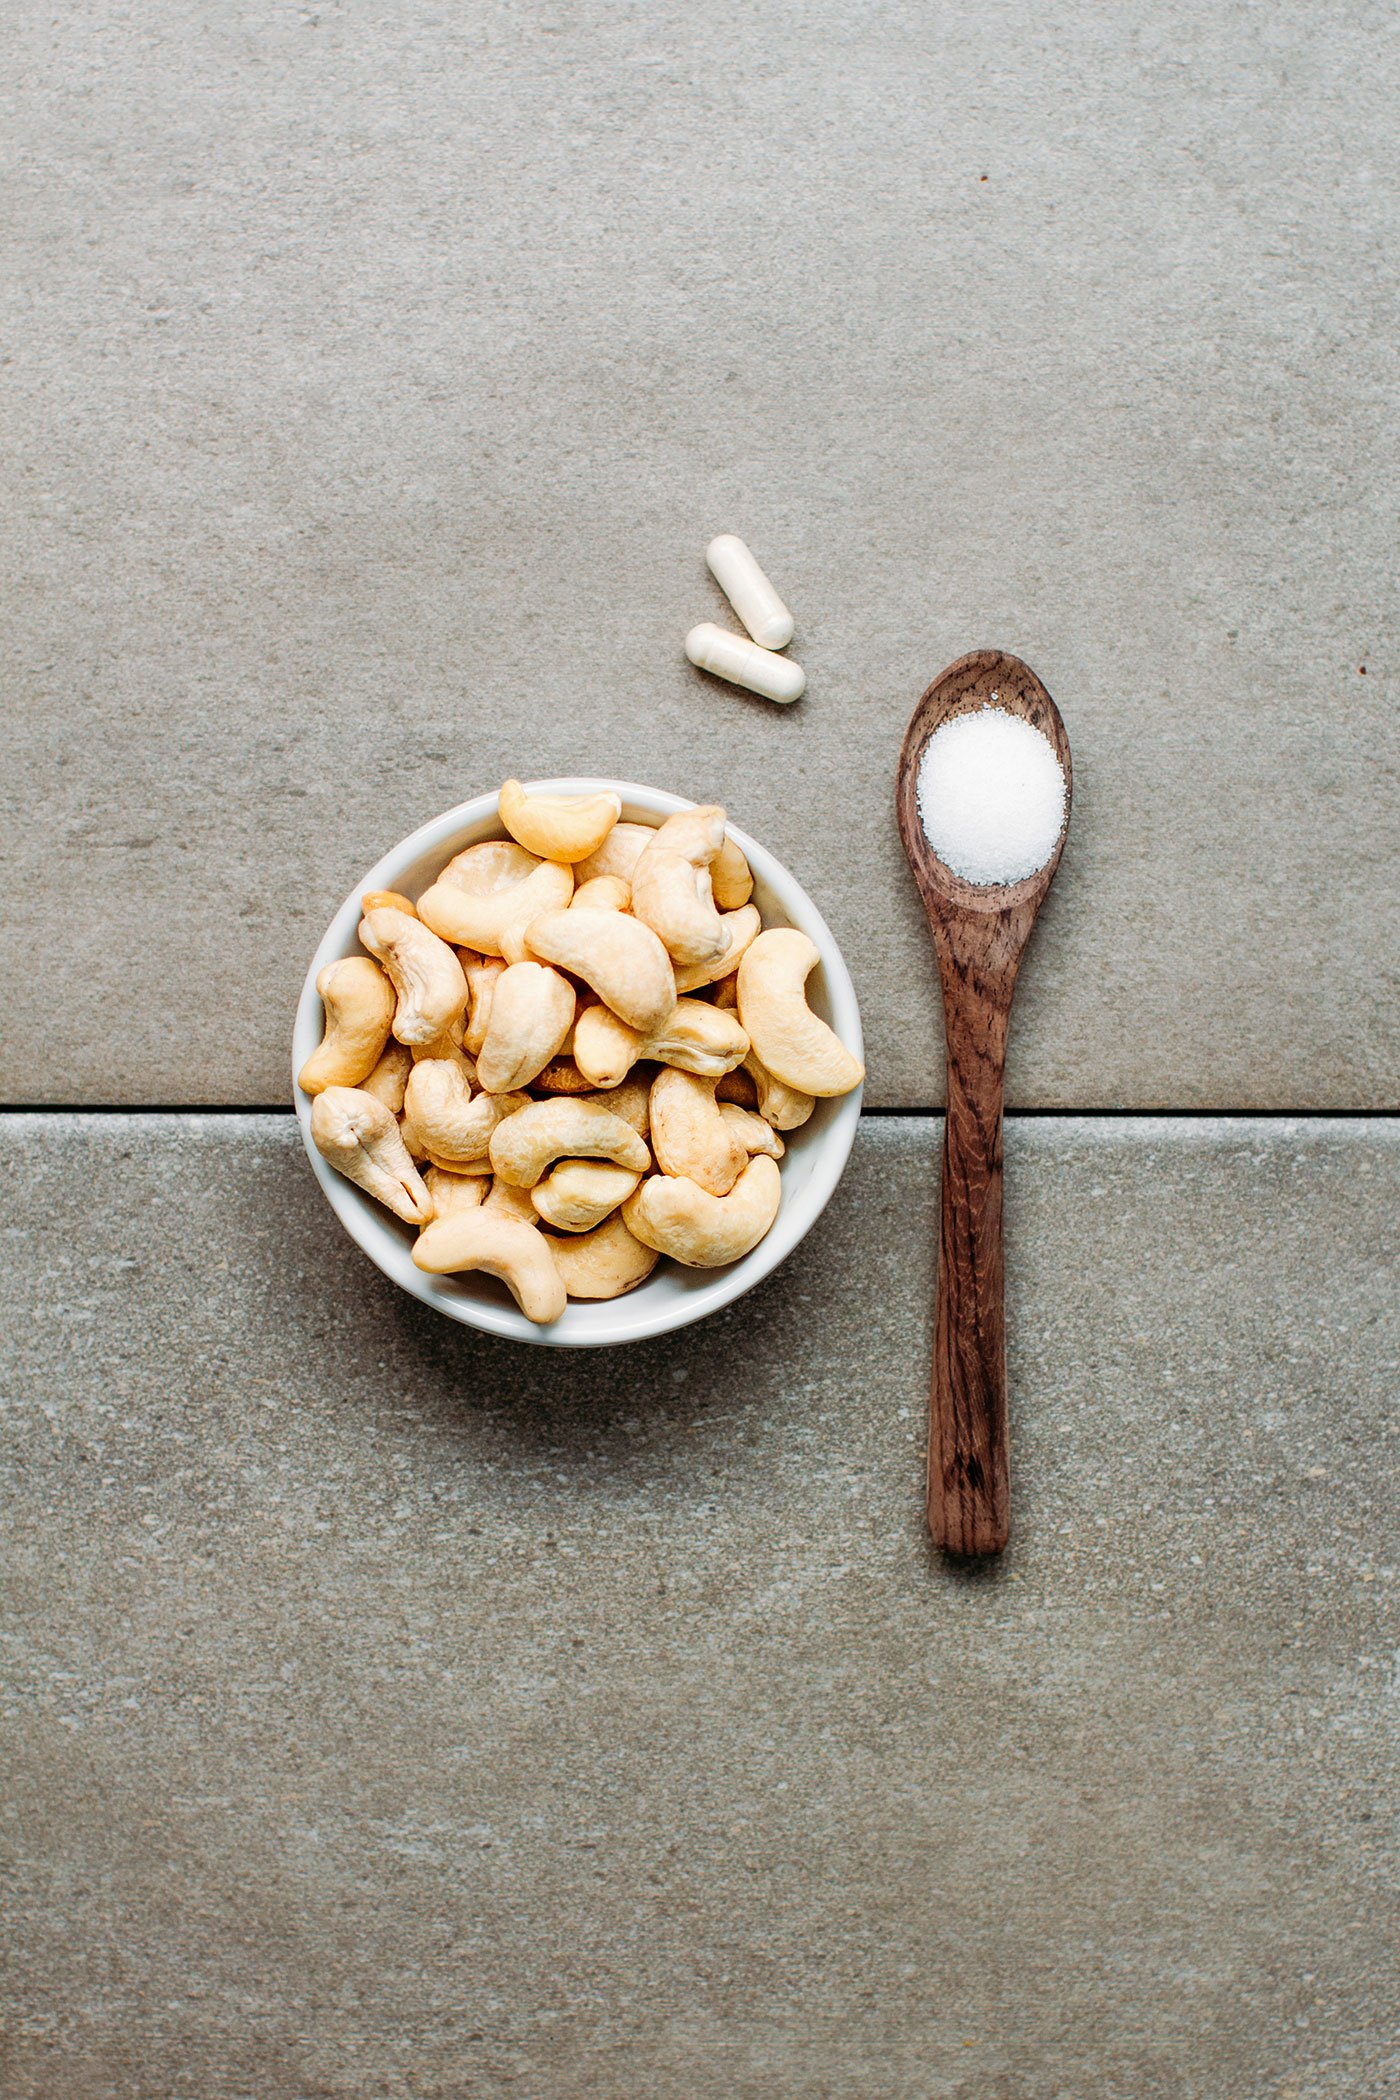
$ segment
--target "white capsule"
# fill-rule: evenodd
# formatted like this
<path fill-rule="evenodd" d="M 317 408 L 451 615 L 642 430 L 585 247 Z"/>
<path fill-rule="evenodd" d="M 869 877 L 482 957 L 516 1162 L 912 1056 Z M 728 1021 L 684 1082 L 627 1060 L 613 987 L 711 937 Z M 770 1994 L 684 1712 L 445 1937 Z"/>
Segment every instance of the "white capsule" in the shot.
<path fill-rule="evenodd" d="M 753 639 L 765 649 L 780 650 L 791 641 L 794 630 L 793 618 L 747 545 L 735 535 L 725 534 L 712 539 L 706 551 L 707 565 Z"/>
<path fill-rule="evenodd" d="M 685 639 L 685 653 L 693 665 L 714 675 L 783 704 L 795 701 L 805 689 L 805 674 L 799 665 L 762 647 L 742 635 L 708 622 L 694 626 Z"/>

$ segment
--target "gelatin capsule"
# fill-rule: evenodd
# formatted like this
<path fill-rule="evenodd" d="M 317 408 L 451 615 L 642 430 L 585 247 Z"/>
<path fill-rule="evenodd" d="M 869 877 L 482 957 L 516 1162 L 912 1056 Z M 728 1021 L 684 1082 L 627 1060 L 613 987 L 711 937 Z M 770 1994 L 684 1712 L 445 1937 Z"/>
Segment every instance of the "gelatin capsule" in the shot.
<path fill-rule="evenodd" d="M 713 538 L 706 551 L 706 563 L 754 641 L 768 650 L 781 650 L 792 640 L 794 620 L 748 546 L 736 535 L 726 534 Z"/>
<path fill-rule="evenodd" d="M 805 689 L 805 673 L 794 661 L 762 647 L 746 637 L 708 622 L 693 627 L 685 638 L 685 652 L 692 664 L 718 677 L 785 705 L 795 701 Z"/>

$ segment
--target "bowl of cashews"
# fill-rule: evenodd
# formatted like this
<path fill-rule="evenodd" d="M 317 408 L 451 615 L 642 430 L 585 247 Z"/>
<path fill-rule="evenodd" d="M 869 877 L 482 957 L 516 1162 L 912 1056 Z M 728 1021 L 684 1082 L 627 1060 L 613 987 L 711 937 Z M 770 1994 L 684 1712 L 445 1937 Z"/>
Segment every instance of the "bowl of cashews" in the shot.
<path fill-rule="evenodd" d="M 861 1023 L 851 978 L 822 915 L 787 869 L 714 806 L 630 782 L 573 779 L 507 784 L 436 817 L 385 855 L 338 910 L 310 963 L 293 1035 L 294 1100 L 311 1166 L 342 1226 L 388 1278 L 450 1318 L 516 1340 L 585 1348 L 648 1338 L 709 1315 L 764 1280 L 806 1235 L 834 1191 L 854 1142 L 864 1076 Z"/>

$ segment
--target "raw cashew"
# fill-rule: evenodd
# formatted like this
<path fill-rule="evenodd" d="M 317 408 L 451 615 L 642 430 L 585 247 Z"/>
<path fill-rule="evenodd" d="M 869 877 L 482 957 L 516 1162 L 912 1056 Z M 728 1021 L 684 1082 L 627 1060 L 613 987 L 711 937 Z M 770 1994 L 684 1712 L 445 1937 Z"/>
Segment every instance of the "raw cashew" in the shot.
<path fill-rule="evenodd" d="M 719 1111 L 730 1130 L 749 1155 L 761 1153 L 775 1160 L 781 1160 L 785 1153 L 786 1147 L 780 1134 L 760 1116 L 744 1107 L 728 1101 L 719 1103 Z"/>
<path fill-rule="evenodd" d="M 539 1226 L 539 1217 L 534 1207 L 530 1190 L 513 1186 L 496 1178 L 491 1178 L 483 1208 L 491 1213 L 509 1216 L 534 1228 Z"/>
<path fill-rule="evenodd" d="M 482 1205 L 488 1186 L 486 1177 L 478 1175 L 468 1176 L 446 1170 L 435 1165 L 428 1165 L 422 1178 L 434 1205 L 436 1218 L 440 1220 L 464 1210 L 473 1210 Z"/>
<path fill-rule="evenodd" d="M 863 1081 L 865 1068 L 842 1044 L 830 1027 L 809 1009 L 804 990 L 805 980 L 820 959 L 816 946 L 805 934 L 794 928 L 772 928 L 758 935 L 740 962 L 737 983 L 739 1015 L 756 1055 L 771 1074 L 789 1087 L 822 1098 L 846 1094 Z"/>
<path fill-rule="evenodd" d="M 652 835 L 648 848 L 678 853 L 696 867 L 711 865 L 723 847 L 725 836 L 725 812 L 719 805 L 701 805 L 677 812 L 665 819 Z"/>
<path fill-rule="evenodd" d="M 362 916 L 374 909 L 384 907 L 398 909 L 413 917 L 418 916 L 414 902 L 401 893 L 389 890 L 367 892 L 362 896 L 361 903 Z"/>
<path fill-rule="evenodd" d="M 397 1118 L 402 1110 L 407 1080 L 413 1064 L 412 1052 L 407 1047 L 390 1039 L 373 1071 L 361 1083 L 361 1088 L 383 1102 Z"/>
<path fill-rule="evenodd" d="M 560 1162 L 529 1191 L 534 1207 L 544 1223 L 558 1230 L 572 1233 L 592 1230 L 607 1217 L 637 1188 L 641 1174 L 607 1162 L 591 1159 L 567 1159 Z"/>
<path fill-rule="evenodd" d="M 744 954 L 761 929 L 761 917 L 756 907 L 746 905 L 724 915 L 720 922 L 729 933 L 729 944 L 718 959 L 710 963 L 677 968 L 675 974 L 678 995 L 691 992 L 732 976 Z"/>
<path fill-rule="evenodd" d="M 615 1087 L 603 1092 L 590 1093 L 586 1098 L 626 1121 L 643 1138 L 648 1137 L 650 1116 L 650 1091 L 654 1076 L 648 1067 L 633 1072 Z"/>
<path fill-rule="evenodd" d="M 316 987 L 324 1006 L 325 1024 L 322 1042 L 302 1066 L 297 1082 L 304 1092 L 314 1096 L 329 1086 L 358 1087 L 376 1067 L 388 1039 L 395 1008 L 394 990 L 377 963 L 364 956 L 350 956 L 327 964 L 317 975 Z"/>
<path fill-rule="evenodd" d="M 662 1027 L 648 1034 L 630 1027 L 606 1007 L 589 1007 L 577 1019 L 574 1034 L 574 1056 L 580 1070 L 599 1088 L 617 1086 L 638 1060 L 651 1060 L 716 1078 L 741 1062 L 750 1044 L 736 1016 L 702 999 L 678 999 Z"/>
<path fill-rule="evenodd" d="M 451 947 L 426 925 L 393 907 L 378 907 L 363 918 L 358 932 L 362 943 L 384 966 L 399 997 L 392 1025 L 396 1039 L 410 1046 L 428 1043 L 445 1032 L 464 1011 L 467 991 L 464 973 Z"/>
<path fill-rule="evenodd" d="M 714 1196 L 725 1196 L 734 1187 L 749 1158 L 748 1148 L 731 1129 L 715 1099 L 715 1081 L 675 1068 L 662 1068 L 653 1083 L 650 1105 L 650 1142 L 657 1166 L 667 1175 L 687 1177 Z"/>
<path fill-rule="evenodd" d="M 713 965 L 728 952 L 731 937 L 713 902 L 711 880 L 708 868 L 695 868 L 680 855 L 649 848 L 636 865 L 632 889 L 632 912 L 660 936 L 674 964 L 684 968 Z"/>
<path fill-rule="evenodd" d="M 815 1109 L 815 1100 L 812 1095 L 790 1087 L 772 1076 L 752 1051 L 744 1059 L 742 1068 L 753 1081 L 758 1114 L 776 1130 L 788 1131 L 801 1127 L 809 1120 Z"/>
<path fill-rule="evenodd" d="M 499 812 L 506 830 L 528 851 L 549 862 L 575 862 L 586 858 L 600 848 L 620 817 L 621 799 L 611 791 L 573 797 L 528 794 L 519 781 L 512 779 L 504 782 L 499 794 Z"/>
<path fill-rule="evenodd" d="M 644 1173 L 651 1163 L 646 1144 L 629 1124 L 609 1111 L 575 1098 L 560 1097 L 527 1105 L 500 1123 L 492 1134 L 489 1148 L 494 1171 L 503 1180 L 519 1187 L 534 1187 L 554 1160 L 563 1157 L 605 1157 L 634 1172 Z"/>
<path fill-rule="evenodd" d="M 629 882 L 637 857 L 656 834 L 653 827 L 624 820 L 617 823 L 597 850 L 575 865 L 575 878 L 580 885 L 601 876 L 615 876 Z"/>
<path fill-rule="evenodd" d="M 556 1240 L 551 1249 L 569 1298 L 596 1301 L 620 1297 L 644 1282 L 656 1265 L 659 1255 L 634 1237 L 619 1214 L 615 1214 L 588 1234 Z"/>
<path fill-rule="evenodd" d="M 674 975 L 667 951 L 655 933 L 635 919 L 617 911 L 555 910 L 536 918 L 528 929 L 527 944 L 532 954 L 582 978 L 623 1021 L 642 1031 L 659 1028 L 675 1007 Z"/>
<path fill-rule="evenodd" d="M 711 867 L 714 899 L 721 911 L 728 913 L 746 905 L 751 897 L 754 884 L 751 870 L 744 854 L 734 841 L 727 835 Z"/>
<path fill-rule="evenodd" d="M 536 1324 L 548 1324 L 561 1317 L 566 1305 L 565 1290 L 548 1240 L 536 1227 L 483 1206 L 479 1209 L 458 1211 L 427 1227 L 412 1247 L 413 1260 L 419 1268 L 434 1275 L 478 1271 L 494 1275 L 507 1285 L 524 1315 Z"/>
<path fill-rule="evenodd" d="M 449 1034 L 435 1039 L 431 1045 L 413 1048 L 412 1063 L 429 1062 L 442 1062 L 456 1066 L 470 1091 L 477 1086 L 477 1075 L 475 1062 Z"/>
<path fill-rule="evenodd" d="M 757 1088 L 751 1075 L 742 1065 L 723 1075 L 717 1082 L 717 1099 L 723 1104 L 736 1104 L 747 1110 L 756 1110 L 758 1098 Z"/>
<path fill-rule="evenodd" d="M 443 938 L 483 953 L 519 961 L 524 928 L 537 914 L 566 906 L 573 891 L 573 870 L 561 864 L 539 860 L 511 841 L 489 841 L 469 848 L 454 858 L 419 900 L 419 916 Z"/>
<path fill-rule="evenodd" d="M 427 1161 L 428 1147 L 408 1108 L 405 1088 L 405 1101 L 397 1119 L 402 1141 L 415 1163 Z"/>
<path fill-rule="evenodd" d="M 674 962 L 686 967 L 717 962 L 729 949 L 730 936 L 715 907 L 709 867 L 724 841 L 724 812 L 717 805 L 675 814 L 661 825 L 635 865 L 631 875 L 632 913 L 659 934 Z"/>
<path fill-rule="evenodd" d="M 406 1222 L 424 1225 L 434 1216 L 434 1204 L 403 1143 L 395 1119 L 384 1103 L 360 1089 L 331 1085 L 315 1097 L 311 1120 L 312 1142 L 333 1167 Z"/>
<path fill-rule="evenodd" d="M 625 911 L 629 908 L 631 896 L 630 885 L 618 876 L 598 876 L 576 886 L 571 902 L 570 909 L 595 909 Z"/>
<path fill-rule="evenodd" d="M 781 1173 L 775 1161 L 760 1155 L 750 1160 L 729 1195 L 715 1197 L 688 1179 L 663 1175 L 650 1176 L 621 1208 L 624 1222 L 637 1239 L 689 1267 L 707 1267 L 728 1264 L 751 1251 L 771 1227 L 781 1204 Z"/>
<path fill-rule="evenodd" d="M 537 1076 L 533 1084 L 541 1092 L 553 1095 L 584 1095 L 593 1092 L 593 1084 L 581 1073 L 572 1057 L 566 1054 L 554 1058 Z"/>
<path fill-rule="evenodd" d="M 406 1089 L 405 1111 L 414 1135 L 420 1139 L 426 1155 L 450 1167 L 484 1158 L 488 1150 L 490 1138 L 500 1123 L 525 1105 L 527 1096 L 509 1092 L 498 1095 L 485 1092 L 473 1096 L 461 1067 L 447 1060 L 427 1060 L 415 1065 Z"/>
<path fill-rule="evenodd" d="M 471 1056 L 479 1056 L 487 1034 L 495 985 L 507 965 L 502 957 L 482 957 L 469 950 L 461 950 L 460 954 L 468 984 L 470 1001 L 468 1021 L 464 1036 L 464 1047 Z"/>
<path fill-rule="evenodd" d="M 576 999 L 572 985 L 558 971 L 532 960 L 509 964 L 495 984 L 487 1033 L 477 1060 L 478 1082 L 490 1095 L 527 1087 L 559 1052 L 574 1023 Z"/>

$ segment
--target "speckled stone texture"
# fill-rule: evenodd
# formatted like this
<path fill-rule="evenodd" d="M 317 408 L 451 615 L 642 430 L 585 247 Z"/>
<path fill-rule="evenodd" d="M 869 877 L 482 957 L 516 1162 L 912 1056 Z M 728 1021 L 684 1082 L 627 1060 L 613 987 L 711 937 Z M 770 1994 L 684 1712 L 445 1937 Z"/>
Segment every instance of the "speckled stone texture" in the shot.
<path fill-rule="evenodd" d="M 783 0 L 274 4 L 272 0 L 10 1 L 4 44 L 6 500 L 1 511 L 2 1099 L 157 1103 L 285 1100 L 292 1003 L 317 936 L 361 872 L 409 829 L 506 774 L 615 773 L 725 801 L 809 886 L 847 952 L 866 1014 L 873 1102 L 927 1107 L 942 1097 L 934 975 L 891 814 L 900 730 L 927 680 L 970 646 L 1008 646 L 1030 659 L 1063 707 L 1078 765 L 1073 837 L 1024 979 L 1010 1072 L 1013 1099 L 1051 1107 L 1400 1105 L 1395 530 L 1400 48 L 1377 0 L 1176 0 L 1151 8 L 993 0 L 795 7 Z M 682 662 L 683 632 L 723 609 L 701 555 L 719 529 L 748 535 L 794 609 L 809 695 L 789 713 L 703 680 Z"/>
<path fill-rule="evenodd" d="M 307 1171 L 290 1117 L 0 1119 L 8 1211 L 0 1290 L 5 1402 L 6 2100 L 443 2100 L 522 2093 L 545 2100 L 1372 2100 L 1395 2089 L 1395 1414 L 1400 1125 L 1018 1120 L 1007 1140 L 1016 1535 L 999 1569 L 958 1574 L 926 1551 L 919 1505 L 937 1130 L 927 1119 L 867 1119 L 838 1198 L 798 1254 L 754 1297 L 675 1339 L 601 1357 L 516 1349 L 450 1326 L 394 1292 L 338 1232 Z"/>

